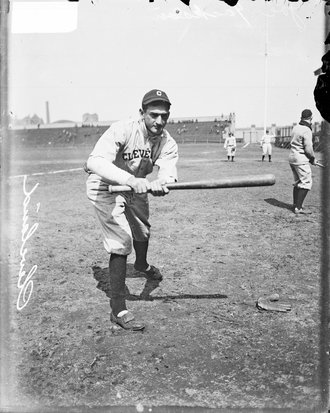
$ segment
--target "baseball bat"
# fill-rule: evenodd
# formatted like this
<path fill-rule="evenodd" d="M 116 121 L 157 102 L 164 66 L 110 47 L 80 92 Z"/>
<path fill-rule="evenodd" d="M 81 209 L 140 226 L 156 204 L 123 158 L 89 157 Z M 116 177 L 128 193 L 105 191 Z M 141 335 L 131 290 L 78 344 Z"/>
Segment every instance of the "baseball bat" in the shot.
<path fill-rule="evenodd" d="M 326 166 L 319 161 L 315 161 L 314 165 L 318 166 L 322 168 L 326 168 L 324 167 Z"/>
<path fill-rule="evenodd" d="M 166 187 L 170 190 L 181 190 L 204 189 L 231 188 L 246 187 L 269 186 L 275 184 L 275 176 L 271 174 L 266 174 L 264 175 L 253 175 L 241 177 L 235 177 L 212 180 L 207 180 L 187 182 L 179 182 L 166 184 Z M 127 185 L 109 185 L 109 193 L 128 192 L 132 191 L 131 187 Z"/>

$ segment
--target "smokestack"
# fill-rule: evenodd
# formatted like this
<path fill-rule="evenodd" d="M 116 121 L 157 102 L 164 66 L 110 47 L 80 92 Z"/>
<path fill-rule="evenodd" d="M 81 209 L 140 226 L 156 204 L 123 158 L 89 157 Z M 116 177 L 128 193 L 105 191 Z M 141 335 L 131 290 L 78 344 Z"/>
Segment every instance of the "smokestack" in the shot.
<path fill-rule="evenodd" d="M 50 116 L 49 107 L 49 103 L 50 102 L 46 101 L 46 123 L 49 124 L 50 124 Z"/>

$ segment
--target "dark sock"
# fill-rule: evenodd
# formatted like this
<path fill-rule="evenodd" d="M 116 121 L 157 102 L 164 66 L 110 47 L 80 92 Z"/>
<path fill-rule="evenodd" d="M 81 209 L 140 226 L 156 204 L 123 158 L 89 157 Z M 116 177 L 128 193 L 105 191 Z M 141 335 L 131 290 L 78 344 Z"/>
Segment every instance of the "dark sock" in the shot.
<path fill-rule="evenodd" d="M 264 161 L 265 156 L 262 156 L 262 161 Z"/>
<path fill-rule="evenodd" d="M 298 189 L 295 185 L 293 188 L 293 203 L 295 207 L 297 204 Z"/>
<path fill-rule="evenodd" d="M 135 252 L 135 256 L 136 256 L 134 267 L 138 270 L 145 270 L 148 266 L 147 258 L 148 246 L 149 242 L 147 241 L 137 241 L 133 240 L 133 244 Z"/>
<path fill-rule="evenodd" d="M 302 188 L 298 188 L 297 197 L 297 202 L 296 207 L 299 209 L 301 209 L 304 201 L 306 197 L 309 190 L 307 189 Z"/>
<path fill-rule="evenodd" d="M 111 293 L 110 306 L 112 311 L 115 316 L 120 312 L 127 309 L 125 299 L 125 286 L 126 270 L 127 256 L 123 255 L 111 254 L 109 262 L 109 269 L 110 283 Z"/>
<path fill-rule="evenodd" d="M 127 310 L 125 299 L 113 298 L 111 298 L 110 301 L 110 306 L 113 314 L 116 316 L 122 311 Z"/>
<path fill-rule="evenodd" d="M 271 155 L 269 155 L 269 162 L 271 162 Z"/>

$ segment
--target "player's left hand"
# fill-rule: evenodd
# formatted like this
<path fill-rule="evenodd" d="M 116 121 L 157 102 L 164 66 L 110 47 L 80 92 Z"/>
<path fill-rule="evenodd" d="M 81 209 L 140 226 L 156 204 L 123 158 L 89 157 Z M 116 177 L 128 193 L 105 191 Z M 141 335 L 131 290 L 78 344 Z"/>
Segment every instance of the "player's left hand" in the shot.
<path fill-rule="evenodd" d="M 163 196 L 169 193 L 169 189 L 165 186 L 165 182 L 162 181 L 158 179 L 151 182 L 150 183 L 150 191 L 152 195 L 157 196 Z"/>

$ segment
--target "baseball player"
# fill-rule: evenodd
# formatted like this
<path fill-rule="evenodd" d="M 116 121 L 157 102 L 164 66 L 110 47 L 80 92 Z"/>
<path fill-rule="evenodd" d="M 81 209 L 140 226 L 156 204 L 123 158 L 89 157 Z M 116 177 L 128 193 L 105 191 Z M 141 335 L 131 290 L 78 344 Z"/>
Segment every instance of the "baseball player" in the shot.
<path fill-rule="evenodd" d="M 227 151 L 227 160 L 230 161 L 234 162 L 234 158 L 236 153 L 236 139 L 234 135 L 230 132 L 226 138 L 224 144 L 224 149 L 228 150 Z"/>
<path fill-rule="evenodd" d="M 262 161 L 264 161 L 266 155 L 268 155 L 269 162 L 271 162 L 272 150 L 272 144 L 275 137 L 275 136 L 269 133 L 269 130 L 266 130 L 266 132 L 262 137 L 260 142 L 260 146 L 262 149 Z"/>
<path fill-rule="evenodd" d="M 308 192 L 312 187 L 312 178 L 311 165 L 316 163 L 313 147 L 311 123 L 312 125 L 312 112 L 308 109 L 304 109 L 301 114 L 301 119 L 298 125 L 294 126 L 291 136 L 291 148 L 289 156 L 289 163 L 293 173 L 294 182 L 293 187 L 293 209 L 295 214 L 310 214 L 311 212 L 303 209 L 303 203 Z"/>
<path fill-rule="evenodd" d="M 102 230 L 104 246 L 109 255 L 109 272 L 111 292 L 110 305 L 111 310 L 110 321 L 127 330 L 142 330 L 146 326 L 141 322 L 137 321 L 131 312 L 127 310 L 125 298 L 125 283 L 127 258 L 134 248 L 135 252 L 135 261 L 134 266 L 136 270 L 142 272 L 147 279 L 162 280 L 162 276 L 157 268 L 148 264 L 147 255 L 150 232 L 148 195 L 147 190 L 155 196 L 165 196 L 169 191 L 165 184 L 177 181 L 177 175 L 178 147 L 175 141 L 164 128 L 169 117 L 171 103 L 166 93 L 160 90 L 153 89 L 143 96 L 139 119 L 115 122 L 99 139 L 89 157 L 86 164 L 86 168 L 89 175 L 87 182 L 87 196 L 93 205 Z M 111 193 L 107 190 L 109 185 L 128 185 L 132 188 L 132 192 Z M 145 177 L 152 172 L 154 167 L 158 170 L 157 179 L 150 182 Z"/>

